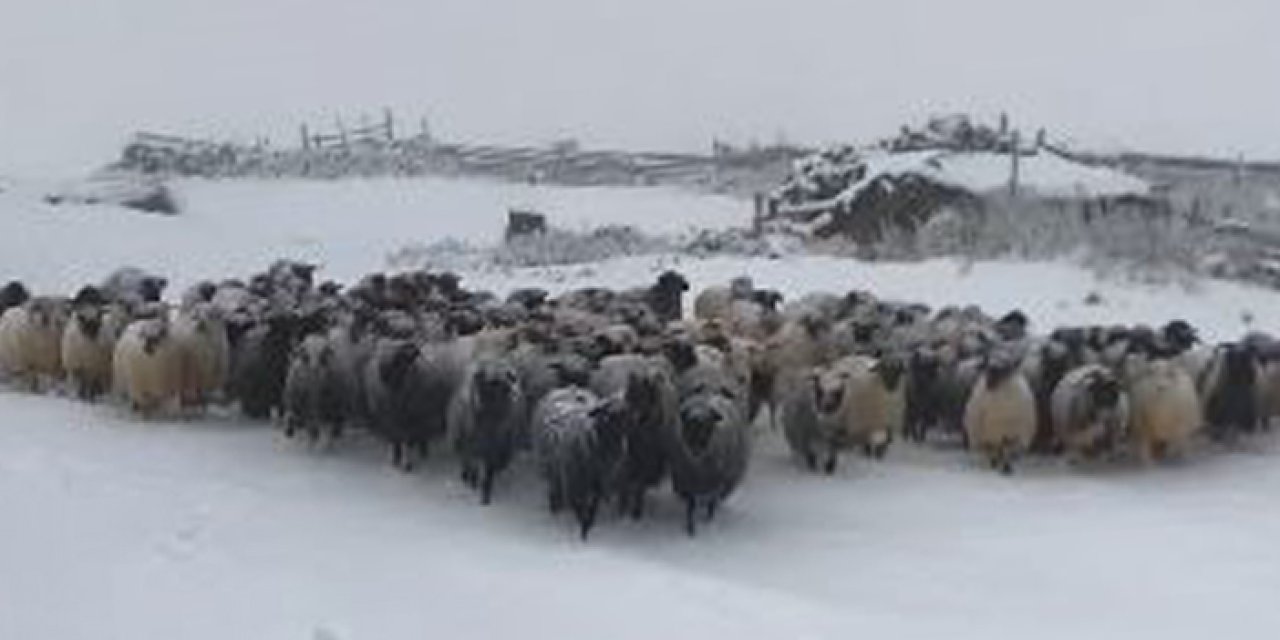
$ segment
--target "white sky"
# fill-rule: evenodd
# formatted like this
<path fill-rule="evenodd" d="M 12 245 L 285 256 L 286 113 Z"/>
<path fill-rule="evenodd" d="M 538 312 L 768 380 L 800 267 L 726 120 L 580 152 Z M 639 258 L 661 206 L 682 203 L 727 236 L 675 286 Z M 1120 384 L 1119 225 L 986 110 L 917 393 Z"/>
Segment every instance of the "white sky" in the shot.
<path fill-rule="evenodd" d="M 737 141 L 778 136 L 808 142 L 875 138 L 932 112 L 966 109 L 988 114 L 1004 109 L 1028 128 L 1040 125 L 1089 145 L 1280 158 L 1280 2 L 1273 0 L 780 0 L 347 0 L 0 0 L 0 171 L 24 173 L 79 170 L 112 158 L 125 135 L 138 128 L 246 137 L 261 133 L 292 142 L 301 120 L 331 122 L 336 112 L 349 116 L 391 106 L 404 116 L 428 113 L 437 132 L 448 138 L 541 142 L 573 134 L 591 145 L 705 149 L 714 135 Z"/>

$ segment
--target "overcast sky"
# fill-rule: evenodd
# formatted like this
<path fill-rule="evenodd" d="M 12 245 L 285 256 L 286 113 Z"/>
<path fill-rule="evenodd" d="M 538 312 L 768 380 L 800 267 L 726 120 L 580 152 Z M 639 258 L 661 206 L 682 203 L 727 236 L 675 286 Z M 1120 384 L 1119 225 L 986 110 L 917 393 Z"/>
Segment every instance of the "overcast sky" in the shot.
<path fill-rule="evenodd" d="M 23 173 L 78 170 L 112 157 L 127 133 L 140 128 L 218 136 L 271 136 L 292 143 L 301 120 L 327 122 L 390 106 L 406 117 L 427 114 L 439 135 L 457 139 L 541 142 L 572 135 L 594 145 L 704 150 L 715 136 L 738 141 L 784 137 L 800 141 L 862 140 L 892 132 L 900 124 L 937 111 L 966 110 L 993 115 L 1003 109 L 1029 128 L 1041 125 L 1087 145 L 1280 158 L 1280 3 L 1273 0 L 782 0 L 359 0 L 0 0 L 0 171 Z"/>

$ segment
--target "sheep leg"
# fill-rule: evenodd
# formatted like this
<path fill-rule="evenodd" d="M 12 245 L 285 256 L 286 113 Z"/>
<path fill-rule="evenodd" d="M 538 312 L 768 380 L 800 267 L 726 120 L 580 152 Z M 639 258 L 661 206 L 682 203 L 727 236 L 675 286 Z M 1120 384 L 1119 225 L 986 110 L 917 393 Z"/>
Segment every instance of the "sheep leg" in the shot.
<path fill-rule="evenodd" d="M 598 495 L 593 495 L 583 507 L 579 516 L 580 526 L 580 533 L 581 539 L 585 541 L 594 525 L 599 503 L 599 499 Z"/>
<path fill-rule="evenodd" d="M 491 464 L 486 464 L 483 470 L 483 474 L 481 488 L 481 500 L 483 505 L 488 505 L 491 503 L 493 483 L 497 472 Z"/>
<path fill-rule="evenodd" d="M 644 514 L 646 498 L 644 488 L 639 488 L 632 497 L 631 514 L 632 519 L 638 521 L 642 519 Z"/>
<path fill-rule="evenodd" d="M 829 450 L 828 455 L 823 467 L 824 472 L 828 475 L 833 475 L 837 467 L 838 458 L 838 454 L 834 446 Z"/>
<path fill-rule="evenodd" d="M 686 511 L 685 518 L 686 532 L 691 537 L 696 536 L 696 501 L 690 496 L 684 496 Z"/>
<path fill-rule="evenodd" d="M 818 467 L 816 454 L 811 451 L 806 451 L 804 455 L 805 461 L 807 468 L 811 471 L 816 471 Z"/>
<path fill-rule="evenodd" d="M 563 508 L 563 493 L 559 482 L 553 481 L 549 483 L 548 494 L 548 506 L 551 514 L 558 514 Z"/>
<path fill-rule="evenodd" d="M 461 473 L 461 478 L 468 487 L 477 488 L 478 480 L 476 469 L 474 463 L 468 460 L 469 461 L 464 461 Z"/>

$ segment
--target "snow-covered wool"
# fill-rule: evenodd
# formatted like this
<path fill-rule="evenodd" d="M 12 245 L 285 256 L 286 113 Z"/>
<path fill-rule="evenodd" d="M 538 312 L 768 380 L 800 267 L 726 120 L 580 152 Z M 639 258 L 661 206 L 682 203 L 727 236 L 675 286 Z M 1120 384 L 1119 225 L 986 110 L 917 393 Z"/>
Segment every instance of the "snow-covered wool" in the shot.
<path fill-rule="evenodd" d="M 350 397 L 352 379 L 342 370 L 336 347 L 327 335 L 314 334 L 306 337 L 294 351 L 287 374 L 284 393 L 284 420 L 286 437 L 292 437 L 296 431 L 306 432 L 312 442 L 318 442 L 323 435 L 333 440 L 341 436 L 350 408 L 354 404 Z"/>
<path fill-rule="evenodd" d="M 1056 439 L 1073 459 L 1091 458 L 1112 453 L 1129 440 L 1130 415 L 1128 394 L 1118 375 L 1110 368 L 1099 365 L 1086 365 L 1075 369 L 1064 376 L 1052 394 L 1052 421 Z"/>
<path fill-rule="evenodd" d="M 93 400 L 112 389 L 112 363 L 116 341 L 127 323 L 123 309 L 117 306 L 107 307 L 84 305 L 76 307 L 64 330 L 61 346 L 61 355 L 63 368 L 76 394 L 83 400 Z"/>
<path fill-rule="evenodd" d="M 219 288 L 216 284 L 210 281 L 202 281 L 191 286 L 183 293 L 180 304 L 181 309 L 191 309 L 199 305 L 204 304 L 212 303 Z"/>
<path fill-rule="evenodd" d="M 1130 391 L 1132 433 L 1137 453 L 1143 461 L 1159 460 L 1185 453 L 1191 438 L 1200 428 L 1202 423 L 1202 406 L 1191 376 L 1176 362 L 1165 359 L 1147 360 L 1135 355 L 1127 365 L 1126 376 Z"/>
<path fill-rule="evenodd" d="M 979 381 L 975 385 L 966 407 L 964 423 L 970 449 L 980 452 L 992 468 L 1011 475 L 1015 460 L 1029 448 L 1036 431 L 1036 406 L 1034 396 L 1015 359 L 999 354 L 994 354 L 985 362 Z"/>
<path fill-rule="evenodd" d="M 181 309 L 171 323 L 171 333 L 180 354 L 180 398 L 184 406 L 202 408 L 223 390 L 227 382 L 230 364 L 230 346 L 226 326 L 219 311 L 209 303 L 202 303 L 187 309 Z"/>
<path fill-rule="evenodd" d="M 675 429 L 680 421 L 678 397 L 669 366 L 663 358 L 634 355 L 621 355 L 604 358 L 591 380 L 591 388 L 602 397 L 620 400 L 627 421 L 624 436 L 625 450 L 616 480 L 616 491 L 620 509 L 634 518 L 643 517 L 646 493 L 663 480 L 667 472 L 667 463 L 661 434 Z"/>
<path fill-rule="evenodd" d="M 534 412 L 530 427 L 540 470 L 548 486 L 548 503 L 552 513 L 557 513 L 567 505 L 577 517 L 581 538 L 587 538 L 595 522 L 599 506 L 608 496 L 623 455 L 626 412 L 620 398 L 603 400 L 589 390 L 577 387 L 568 387 L 553 391 L 540 402 Z"/>
<path fill-rule="evenodd" d="M 0 318 L 0 373 L 20 381 L 33 391 L 39 391 L 42 382 L 55 382 L 62 378 L 61 344 L 67 313 L 65 301 L 53 298 L 38 297 L 28 300 L 24 305 L 6 310 Z"/>
<path fill-rule="evenodd" d="M 102 284 L 101 289 L 109 300 L 120 302 L 131 305 L 160 302 L 168 282 L 165 278 L 148 273 L 136 267 L 123 267 L 110 274 Z"/>
<path fill-rule="evenodd" d="M 737 403 L 720 393 L 703 392 L 687 397 L 681 402 L 679 428 L 663 430 L 663 438 L 675 492 L 685 504 L 687 533 L 694 535 L 696 531 L 696 514 L 701 507 L 708 519 L 714 516 L 720 504 L 734 492 L 746 472 L 752 448 L 750 428 Z"/>
<path fill-rule="evenodd" d="M 468 369 L 449 406 L 449 424 L 455 435 L 455 444 L 463 465 L 463 480 L 480 491 L 482 504 L 490 504 L 494 478 L 509 466 L 524 427 L 526 412 L 517 372 L 510 362 L 504 359 L 485 356 L 474 362 Z"/>
<path fill-rule="evenodd" d="M 148 418 L 164 410 L 169 404 L 177 399 L 181 390 L 180 379 L 180 351 L 171 333 L 168 318 L 162 317 L 135 321 L 126 328 L 117 342 L 113 356 L 113 374 L 115 387 L 127 397 L 134 411 Z"/>
<path fill-rule="evenodd" d="M 1259 406 L 1260 394 L 1258 382 L 1261 375 L 1261 367 L 1253 349 L 1243 344 L 1229 343 L 1217 347 L 1199 382 L 1199 389 L 1202 402 L 1206 427 L 1214 438 L 1230 438 L 1241 433 L 1251 433 L 1260 428 L 1263 416 Z"/>

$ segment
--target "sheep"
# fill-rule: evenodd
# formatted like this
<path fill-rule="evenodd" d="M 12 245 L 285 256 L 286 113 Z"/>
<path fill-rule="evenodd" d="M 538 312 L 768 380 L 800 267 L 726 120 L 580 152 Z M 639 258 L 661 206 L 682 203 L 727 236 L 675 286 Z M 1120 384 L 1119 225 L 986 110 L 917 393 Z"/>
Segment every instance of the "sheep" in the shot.
<path fill-rule="evenodd" d="M 443 435 L 445 427 L 444 419 L 445 400 L 428 388 L 420 347 L 410 340 L 395 338 L 381 338 L 376 341 L 373 354 L 367 365 L 364 382 L 368 398 L 371 430 L 390 444 L 392 466 L 409 473 L 414 468 L 416 454 L 426 454 L 430 441 Z M 425 428 L 430 428 L 432 433 L 422 433 Z"/>
<path fill-rule="evenodd" d="M 129 401 L 133 410 L 145 417 L 151 417 L 178 398 L 180 391 L 180 351 L 172 336 L 168 317 L 162 317 L 135 321 L 126 328 L 117 342 L 113 355 L 113 381 L 115 386 Z"/>
<path fill-rule="evenodd" d="M 9 309 L 20 306 L 26 303 L 31 297 L 30 293 L 25 285 L 19 281 L 9 281 L 0 291 L 0 316 Z"/>
<path fill-rule="evenodd" d="M 1203 404 L 1205 421 L 1211 435 L 1217 439 L 1228 439 L 1240 433 L 1251 433 L 1257 430 L 1263 418 L 1259 405 L 1259 388 L 1258 381 L 1261 375 L 1259 365 L 1253 349 L 1245 345 L 1230 343 L 1218 347 L 1199 381 L 1199 389 Z"/>
<path fill-rule="evenodd" d="M 66 320 L 65 301 L 44 297 L 29 299 L 24 305 L 7 309 L 0 318 L 0 373 L 22 381 L 31 391 L 39 391 L 43 382 L 55 382 L 62 378 L 61 344 Z"/>
<path fill-rule="evenodd" d="M 623 454 L 626 413 L 619 398 L 602 400 L 591 391 L 577 387 L 567 387 L 551 392 L 541 401 L 533 413 L 531 427 L 540 470 L 547 483 L 549 508 L 554 515 L 567 505 L 578 519 L 581 539 L 587 538 L 595 522 L 600 503 L 607 498 Z"/>
<path fill-rule="evenodd" d="M 689 285 L 686 279 L 677 272 L 668 270 L 662 273 L 655 284 L 649 287 L 625 292 L 622 297 L 632 299 L 645 304 L 655 313 L 659 321 L 664 323 L 678 320 L 682 317 L 683 311 L 682 298 L 684 293 L 689 290 Z"/>
<path fill-rule="evenodd" d="M 1056 439 L 1063 445 L 1071 459 L 1078 460 L 1094 457 L 1111 452 L 1127 441 L 1130 416 L 1128 395 L 1119 377 L 1112 369 L 1098 365 L 1085 365 L 1075 369 L 1064 376 L 1052 395 L 1052 421 Z"/>
<path fill-rule="evenodd" d="M 1031 348 L 1021 366 L 1022 372 L 1031 388 L 1036 401 L 1036 431 L 1031 447 L 1033 451 L 1040 453 L 1053 453 L 1061 443 L 1056 441 L 1052 418 L 1052 395 L 1064 376 L 1073 369 L 1087 364 L 1088 358 L 1083 351 L 1083 345 L 1072 337 L 1059 333 L 1059 337 Z"/>
<path fill-rule="evenodd" d="M 206 302 L 179 311 L 171 326 L 171 333 L 180 353 L 181 401 L 185 407 L 202 408 L 225 387 L 229 370 L 230 346 L 226 326 L 216 308 Z"/>
<path fill-rule="evenodd" d="M 797 384 L 787 391 L 787 395 L 781 401 L 780 412 L 784 435 L 792 452 L 802 459 L 810 470 L 818 469 L 819 455 L 823 456 L 823 468 L 827 474 L 834 473 L 837 462 L 838 452 L 851 446 L 842 420 L 849 398 L 847 393 L 849 370 L 828 366 L 814 369 L 807 378 L 807 384 Z"/>
<path fill-rule="evenodd" d="M 1036 407 L 1034 395 L 1019 367 L 1017 359 L 1003 353 L 993 353 L 983 364 L 980 380 L 974 387 L 965 409 L 964 424 L 970 446 L 982 454 L 993 468 L 1006 475 L 1013 474 L 1013 464 L 1019 456 L 1029 448 L 1036 431 Z"/>
<path fill-rule="evenodd" d="M 109 300 L 131 305 L 160 302 L 168 282 L 165 278 L 150 274 L 136 267 L 124 267 L 110 274 L 100 287 Z"/>
<path fill-rule="evenodd" d="M 699 508 L 703 509 L 708 520 L 714 516 L 720 504 L 732 494 L 746 473 L 752 446 L 750 429 L 746 420 L 733 400 L 718 393 L 707 391 L 683 398 L 679 410 L 680 420 L 663 430 L 663 442 L 671 473 L 673 489 L 685 505 L 685 524 L 687 533 L 692 537 L 696 532 L 695 518 Z"/>
<path fill-rule="evenodd" d="M 591 389 L 603 398 L 617 398 L 620 402 L 629 422 L 624 437 L 624 452 L 616 481 L 616 487 L 619 510 L 635 519 L 643 517 L 647 492 L 667 476 L 667 464 L 662 441 L 662 433 L 676 428 L 679 421 L 678 396 L 669 365 L 661 358 L 635 355 L 621 355 L 605 358 L 591 378 Z"/>
<path fill-rule="evenodd" d="M 455 446 L 462 461 L 462 477 L 464 482 L 480 491 L 482 504 L 490 504 L 494 479 L 509 465 L 522 432 L 526 410 L 517 372 L 509 361 L 486 355 L 473 363 L 468 369 L 449 406 L 449 425 L 454 432 Z"/>
<path fill-rule="evenodd" d="M 332 441 L 340 437 L 351 404 L 349 397 L 351 379 L 344 374 L 334 345 L 327 335 L 314 334 L 306 337 L 294 351 L 286 378 L 284 393 L 284 433 L 290 439 L 296 431 L 306 432 L 313 444 L 326 435 Z"/>
<path fill-rule="evenodd" d="M 876 359 L 861 357 L 847 358 L 833 365 L 835 369 L 847 371 L 846 384 L 847 403 L 842 407 L 841 418 L 846 436 L 850 442 L 863 445 L 867 455 L 878 459 L 883 458 L 892 440 L 901 434 L 905 417 L 906 399 L 905 368 L 901 360 L 893 355 Z"/>
<path fill-rule="evenodd" d="M 118 307 L 107 308 L 98 306 L 84 305 L 76 308 L 64 330 L 61 345 L 62 365 L 75 392 L 83 400 L 91 401 L 112 389 L 112 363 L 116 340 L 124 329 L 125 319 L 123 310 Z"/>
<path fill-rule="evenodd" d="M 941 355 L 933 348 L 921 347 L 913 350 L 907 366 L 906 409 L 904 419 L 904 430 L 906 438 L 919 442 L 924 442 L 930 428 L 944 424 L 945 407 L 944 398 L 945 371 Z"/>
<path fill-rule="evenodd" d="M 180 304 L 180 308 L 185 310 L 194 308 L 198 305 L 212 303 L 219 289 L 217 285 L 210 281 L 203 281 L 191 286 L 183 293 Z"/>
<path fill-rule="evenodd" d="M 778 333 L 768 339 L 763 346 L 763 352 L 758 359 L 753 376 L 760 379 L 759 385 L 772 380 L 772 388 L 757 406 L 762 409 L 767 406 L 772 420 L 776 416 L 778 404 L 788 391 L 807 370 L 831 361 L 830 349 L 831 331 L 829 322 L 822 316 L 812 313 L 807 313 L 787 321 Z M 753 415 L 748 418 L 753 421 L 757 416 Z"/>
<path fill-rule="evenodd" d="M 1185 453 L 1191 438 L 1202 426 L 1202 406 L 1192 378 L 1179 363 L 1166 359 L 1148 359 L 1135 355 L 1126 366 L 1126 380 L 1130 388 L 1131 426 L 1133 442 L 1141 461 L 1148 463 Z"/>
<path fill-rule="evenodd" d="M 704 288 L 694 300 L 694 317 L 700 320 L 714 320 L 729 321 L 731 308 L 735 301 L 750 299 L 755 290 L 753 280 L 745 275 L 733 279 L 729 286 L 715 286 Z"/>
<path fill-rule="evenodd" d="M 232 353 L 228 393 L 230 397 L 239 400 L 241 411 L 252 419 L 265 420 L 279 414 L 283 408 L 283 392 L 295 336 L 302 335 L 300 319 L 289 313 L 272 313 L 263 320 L 251 322 L 236 341 Z"/>

